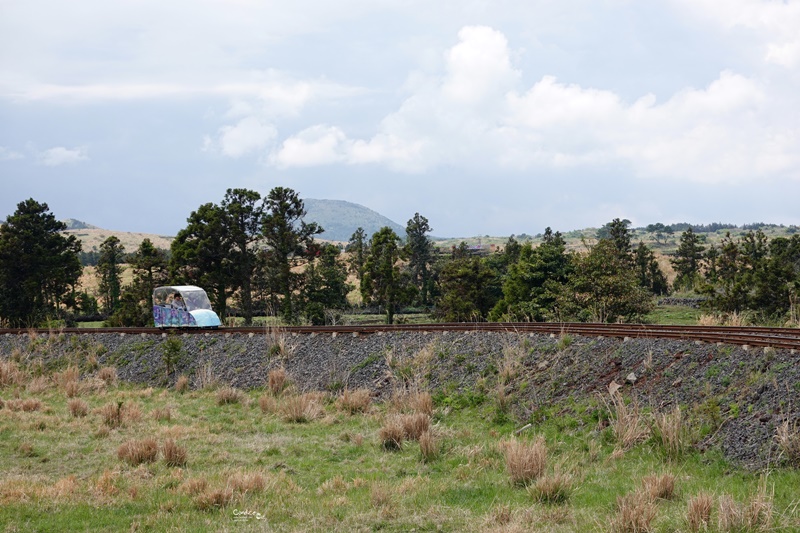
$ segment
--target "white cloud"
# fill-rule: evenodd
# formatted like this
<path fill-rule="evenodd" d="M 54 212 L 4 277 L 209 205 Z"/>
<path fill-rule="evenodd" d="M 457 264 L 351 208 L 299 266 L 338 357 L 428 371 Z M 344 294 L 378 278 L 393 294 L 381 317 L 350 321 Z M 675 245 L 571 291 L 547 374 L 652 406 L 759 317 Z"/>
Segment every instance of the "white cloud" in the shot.
<path fill-rule="evenodd" d="M 776 64 L 789 68 L 800 66 L 800 2 L 795 1 L 761 0 L 672 0 L 677 6 L 686 11 L 700 16 L 717 24 L 725 30 L 732 31 L 744 28 L 754 32 L 763 54 L 763 59 L 767 62 Z"/>
<path fill-rule="evenodd" d="M 9 148 L 4 146 L 0 146 L 0 161 L 7 161 L 21 159 L 25 157 L 21 154 Z"/>
<path fill-rule="evenodd" d="M 40 163 L 46 166 L 58 166 L 68 164 L 74 164 L 80 162 L 90 160 L 84 148 L 78 148 L 70 149 L 63 147 L 55 147 L 44 151 L 39 154 L 39 159 Z"/>
<path fill-rule="evenodd" d="M 770 87 L 738 73 L 726 70 L 704 88 L 683 88 L 661 103 L 650 93 L 629 104 L 613 91 L 560 82 L 554 76 L 546 75 L 526 90 L 519 90 L 521 73 L 512 67 L 507 40 L 498 31 L 484 27 L 466 27 L 459 32 L 459 42 L 444 54 L 445 61 L 440 74 L 426 77 L 414 73 L 413 93 L 380 123 L 379 131 L 369 139 L 350 139 L 341 127 L 315 126 L 288 138 L 270 160 L 281 167 L 338 164 L 380 163 L 405 172 L 421 172 L 440 165 L 473 168 L 477 165 L 496 165 L 522 170 L 546 167 L 594 166 L 600 164 L 625 165 L 641 178 L 664 178 L 707 183 L 762 181 L 765 176 L 799 178 L 793 171 L 800 163 L 800 127 L 790 118 L 794 111 L 768 92 Z"/>
<path fill-rule="evenodd" d="M 339 128 L 322 125 L 318 125 L 307 129 L 285 140 L 278 151 L 274 153 L 271 159 L 274 164 L 281 167 L 302 167 L 324 165 L 346 161 L 346 154 L 350 143 L 343 132 Z"/>
<path fill-rule="evenodd" d="M 220 151 L 228 157 L 237 158 L 250 153 L 264 150 L 277 136 L 277 130 L 272 124 L 264 124 L 254 117 L 249 117 L 241 120 L 234 126 L 225 126 L 220 129 L 218 144 Z"/>

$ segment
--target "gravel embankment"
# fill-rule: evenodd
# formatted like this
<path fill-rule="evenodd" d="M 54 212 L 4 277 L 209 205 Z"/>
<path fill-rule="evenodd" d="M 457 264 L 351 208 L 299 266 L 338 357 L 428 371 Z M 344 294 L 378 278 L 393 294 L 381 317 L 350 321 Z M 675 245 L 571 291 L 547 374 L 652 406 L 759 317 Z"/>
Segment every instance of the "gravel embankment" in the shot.
<path fill-rule="evenodd" d="M 31 364 L 40 359 L 45 368 L 54 368 L 66 361 L 84 361 L 96 356 L 98 366 L 116 366 L 120 379 L 154 386 L 174 383 L 181 373 L 191 377 L 195 386 L 208 377 L 239 388 L 265 387 L 269 370 L 282 365 L 300 390 L 330 390 L 370 388 L 376 396 L 386 396 L 397 384 L 417 382 L 435 392 L 483 394 L 491 399 L 499 375 L 510 376 L 508 391 L 519 420 L 526 421 L 542 409 L 573 399 L 604 395 L 612 380 L 622 385 L 624 394 L 636 398 L 640 404 L 663 412 L 677 405 L 717 428 L 700 445 L 704 447 L 719 446 L 726 456 L 744 466 L 760 469 L 779 455 L 772 437 L 783 420 L 800 421 L 800 355 L 781 350 L 747 349 L 735 346 L 652 339 L 567 338 L 506 333 L 401 333 L 362 335 L 251 335 L 241 334 L 177 335 L 180 357 L 174 371 L 166 377 L 164 362 L 165 337 L 109 334 L 44 336 L 0 335 L 0 359 L 21 358 Z"/>

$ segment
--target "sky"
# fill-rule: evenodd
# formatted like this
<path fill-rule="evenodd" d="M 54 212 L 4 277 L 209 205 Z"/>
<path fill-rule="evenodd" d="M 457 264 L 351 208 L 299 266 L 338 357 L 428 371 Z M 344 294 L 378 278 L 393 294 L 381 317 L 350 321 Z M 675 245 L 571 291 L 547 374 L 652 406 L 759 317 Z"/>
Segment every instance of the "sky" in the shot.
<path fill-rule="evenodd" d="M 628 218 L 636 227 L 658 222 L 800 224 L 800 0 L 293 0 L 72 0 L 0 0 L 0 219 L 4 220 L 27 197 L 46 203 L 58 219 L 74 218 L 108 229 L 174 236 L 200 204 L 221 202 L 227 188 L 248 188 L 265 195 L 275 186 L 291 187 L 303 198 L 344 200 L 364 205 L 403 225 L 418 212 L 427 218 L 436 237 L 493 236 L 598 227 L 615 218 Z"/>

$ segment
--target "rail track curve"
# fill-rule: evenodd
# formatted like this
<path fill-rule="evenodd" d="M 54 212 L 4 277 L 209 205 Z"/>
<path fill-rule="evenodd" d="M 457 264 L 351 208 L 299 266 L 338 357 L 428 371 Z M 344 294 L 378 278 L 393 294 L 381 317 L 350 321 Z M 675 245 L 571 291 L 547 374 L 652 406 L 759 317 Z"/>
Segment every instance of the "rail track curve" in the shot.
<path fill-rule="evenodd" d="M 296 334 L 363 335 L 413 331 L 417 332 L 456 333 L 487 332 L 511 332 L 523 334 L 572 335 L 597 337 L 673 339 L 712 343 L 729 344 L 792 350 L 800 350 L 800 328 L 663 325 L 642 324 L 563 323 L 498 322 L 494 323 L 446 323 L 424 324 L 366 325 L 259 327 L 238 327 L 211 329 L 185 328 L 181 329 L 137 328 L 0 329 L 0 335 L 41 334 L 116 334 L 139 335 L 190 334 L 223 335 L 230 334 L 273 334 L 277 333 Z"/>

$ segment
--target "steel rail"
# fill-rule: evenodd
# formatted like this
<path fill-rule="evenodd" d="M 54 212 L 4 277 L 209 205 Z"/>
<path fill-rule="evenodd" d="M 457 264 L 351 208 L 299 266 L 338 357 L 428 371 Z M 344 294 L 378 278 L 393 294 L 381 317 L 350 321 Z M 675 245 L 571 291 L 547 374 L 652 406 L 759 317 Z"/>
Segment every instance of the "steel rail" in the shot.
<path fill-rule="evenodd" d="M 800 329 L 796 328 L 655 325 L 649 324 L 632 324 L 500 322 L 496 323 L 453 323 L 419 324 L 369 325 L 250 327 L 243 327 L 212 329 L 185 328 L 177 329 L 141 328 L 76 328 L 54 329 L 0 329 L 0 335 L 17 335 L 21 334 L 42 335 L 63 333 L 68 334 L 122 334 L 126 335 L 183 334 L 266 334 L 270 333 L 347 335 L 382 334 L 397 332 L 458 332 L 462 333 L 479 332 L 508 332 L 524 334 L 571 335 L 598 337 L 637 338 L 657 338 L 778 348 L 794 350 L 800 349 Z"/>

